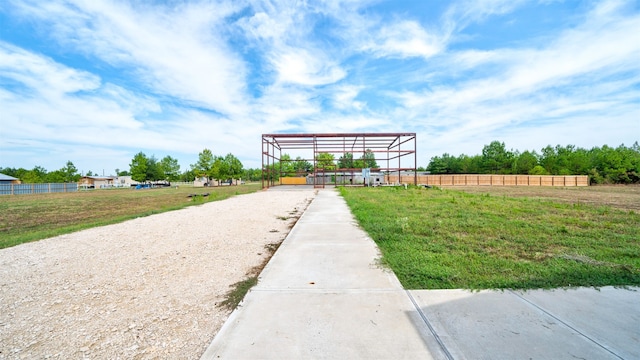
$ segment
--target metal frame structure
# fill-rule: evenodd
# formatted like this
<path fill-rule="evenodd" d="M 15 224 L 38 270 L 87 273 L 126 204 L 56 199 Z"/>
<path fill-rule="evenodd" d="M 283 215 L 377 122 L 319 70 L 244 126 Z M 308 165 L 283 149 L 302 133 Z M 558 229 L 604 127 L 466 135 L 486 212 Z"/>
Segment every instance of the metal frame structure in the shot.
<path fill-rule="evenodd" d="M 362 169 L 350 168 L 337 168 L 330 170 L 318 167 L 318 155 L 322 153 L 333 154 L 336 159 L 347 153 L 351 153 L 354 159 L 359 158 L 355 155 L 364 156 L 365 153 L 372 153 L 380 168 L 374 170 L 386 174 L 397 172 L 400 180 L 402 171 L 413 171 L 415 184 L 417 185 L 417 174 L 416 133 L 313 133 L 309 134 L 262 134 L 262 187 L 267 188 L 275 185 L 276 173 L 280 179 L 284 174 L 282 168 L 282 159 L 283 151 L 295 151 L 304 153 L 311 152 L 311 157 L 285 161 L 307 161 L 313 164 L 313 187 L 325 187 L 325 174 L 333 175 L 350 173 L 352 177 L 356 173 L 360 173 Z M 413 162 L 408 167 L 406 159 L 403 168 L 401 160 L 408 156 L 410 161 L 413 155 Z M 318 183 L 318 175 L 322 175 L 322 183 Z M 279 170 L 273 168 L 276 163 L 280 164 Z M 382 162 L 387 166 L 380 166 Z"/>

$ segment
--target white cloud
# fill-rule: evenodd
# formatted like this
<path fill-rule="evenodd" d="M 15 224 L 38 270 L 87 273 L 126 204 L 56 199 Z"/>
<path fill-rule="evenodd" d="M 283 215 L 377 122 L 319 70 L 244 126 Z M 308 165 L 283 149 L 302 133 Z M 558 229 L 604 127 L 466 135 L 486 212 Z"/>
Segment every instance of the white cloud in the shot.
<path fill-rule="evenodd" d="M 543 118 L 563 108 L 566 114 L 570 108 L 573 112 L 586 111 L 597 103 L 595 93 L 611 99 L 615 104 L 616 93 L 629 90 L 640 81 L 640 42 L 633 41 L 635 32 L 640 26 L 640 16 L 623 16 L 614 8 L 606 12 L 597 7 L 582 25 L 561 34 L 555 41 L 540 49 L 509 49 L 479 52 L 471 51 L 456 53 L 442 59 L 443 63 L 461 58 L 466 60 L 465 67 L 482 66 L 491 62 L 492 69 L 484 68 L 484 76 L 445 85 L 434 85 L 429 91 L 405 92 L 398 95 L 406 108 L 416 115 L 423 110 L 435 115 L 430 121 L 437 121 L 442 117 L 452 119 L 453 124 L 477 127 L 490 126 L 528 120 L 536 117 Z M 617 80 L 621 75 L 631 79 L 626 84 Z M 563 103 L 555 102 L 558 93 L 565 98 Z M 521 104 L 520 109 L 512 109 L 512 104 Z"/>
<path fill-rule="evenodd" d="M 322 109 L 318 103 L 314 101 L 312 92 L 306 89 L 298 87 L 276 84 L 268 88 L 265 95 L 257 103 L 255 107 L 257 117 L 263 120 L 264 128 L 270 133 L 294 130 L 299 127 L 299 121 L 317 114 L 321 113 Z"/>
<path fill-rule="evenodd" d="M 333 89 L 332 88 L 333 93 L 334 105 L 337 109 L 350 110 L 363 110 L 365 106 L 364 102 L 355 100 L 359 93 L 363 88 L 363 86 L 349 85 L 343 85 L 337 86 Z"/>
<path fill-rule="evenodd" d="M 259 39 L 277 40 L 287 35 L 287 29 L 293 25 L 290 17 L 280 15 L 277 19 L 264 12 L 258 12 L 248 18 L 243 18 L 239 20 L 238 25 L 252 37 Z"/>
<path fill-rule="evenodd" d="M 447 33 L 454 33 L 468 26 L 473 23 L 479 23 L 484 21 L 491 16 L 507 14 L 517 8 L 528 0 L 460 0 L 452 4 L 443 16 L 443 26 Z"/>
<path fill-rule="evenodd" d="M 53 90 L 59 93 L 69 93 L 94 90 L 100 86 L 100 82 L 99 78 L 89 73 L 68 68 L 60 65 L 48 58 L 36 55 L 7 43 L 0 41 L 0 76 L 19 82 L 35 91 L 45 94 L 51 94 L 49 90 Z"/>
<path fill-rule="evenodd" d="M 366 43 L 362 47 L 362 51 L 370 51 L 379 57 L 398 57 L 402 58 L 411 57 L 420 57 L 429 58 L 441 52 L 445 48 L 446 39 L 442 37 L 426 31 L 420 24 L 415 21 L 404 20 L 384 26 Z"/>
<path fill-rule="evenodd" d="M 225 114 L 240 113 L 244 111 L 242 105 L 245 98 L 245 63 L 226 43 L 224 18 L 239 8 L 228 3 L 209 4 L 203 3 L 181 5 L 173 7 L 152 7 L 147 4 L 137 4 L 133 6 L 123 3 L 88 1 L 77 1 L 72 4 L 64 2 L 15 2 L 26 17 L 36 17 L 50 27 L 52 36 L 63 46 L 73 46 L 89 56 L 94 56 L 112 65 L 127 68 L 130 76 L 137 76 L 152 92 L 169 95 Z"/>
<path fill-rule="evenodd" d="M 346 73 L 338 65 L 327 59 L 320 53 L 313 53 L 305 49 L 296 48 L 298 49 L 282 49 L 283 53 L 276 53 L 272 55 L 272 61 L 278 73 L 278 81 L 286 83 L 314 86 L 334 83 L 345 77 Z"/>
<path fill-rule="evenodd" d="M 49 158 L 64 159 L 73 159 L 79 167 L 82 163 L 88 171 L 90 163 L 114 153 L 119 155 L 116 159 L 128 160 L 130 149 L 185 149 L 184 141 L 170 132 L 180 120 L 174 119 L 156 127 L 144 121 L 149 114 L 157 115 L 162 109 L 156 101 L 109 83 L 103 84 L 97 76 L 67 67 L 49 58 L 0 42 L 0 79 L 12 79 L 11 91 L 0 88 L 0 106 L 3 110 L 2 136 L 6 139 L 1 145 L 3 157 L 9 154 L 20 154 L 20 159 L 24 160 L 25 154 L 33 159 L 36 165 Z"/>
<path fill-rule="evenodd" d="M 326 44 L 318 44 L 312 31 L 315 19 L 309 12 L 309 7 L 303 3 L 290 4 L 284 3 L 253 4 L 256 12 L 253 16 L 239 20 L 238 25 L 254 43 L 252 45 L 260 49 L 272 70 L 276 72 L 276 78 L 278 82 L 307 86 L 317 86 L 335 83 L 347 76 L 346 72 L 340 65 L 339 53 Z"/>
<path fill-rule="evenodd" d="M 15 91 L 3 91 L 3 95 L 0 99 L 7 120 L 12 121 L 13 126 L 28 126 L 34 129 L 23 133 L 32 135 L 39 125 L 46 127 L 55 125 L 72 127 L 85 125 L 92 122 L 100 123 L 105 122 L 127 128 L 138 128 L 141 124 L 133 119 L 127 108 L 134 108 L 140 111 L 153 111 L 158 109 L 157 104 L 150 100 L 135 96 L 125 90 L 109 84 L 103 86 L 99 78 L 92 74 L 66 67 L 46 57 L 0 42 L 0 78 L 13 79 Z M 10 131 L 8 126 L 4 131 Z"/>
<path fill-rule="evenodd" d="M 347 115 L 342 115 L 336 114 L 328 119 L 317 117 L 308 119 L 302 122 L 306 133 L 343 133 L 368 132 L 375 128 L 377 132 L 394 132 L 398 130 L 389 130 L 396 129 L 395 124 L 387 118 L 380 116 L 374 116 L 365 114 Z"/>

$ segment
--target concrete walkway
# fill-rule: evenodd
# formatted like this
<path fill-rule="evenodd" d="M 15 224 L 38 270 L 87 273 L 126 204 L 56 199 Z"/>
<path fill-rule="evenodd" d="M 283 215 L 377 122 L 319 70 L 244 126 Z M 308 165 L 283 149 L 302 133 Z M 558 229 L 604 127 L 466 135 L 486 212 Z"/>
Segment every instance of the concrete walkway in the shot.
<path fill-rule="evenodd" d="M 425 290 L 405 291 L 394 274 L 377 265 L 379 254 L 376 245 L 357 225 L 344 201 L 335 190 L 320 190 L 317 196 L 292 230 L 260 276 L 259 282 L 246 297 L 240 307 L 233 312 L 201 359 L 528 359 L 639 359 L 640 352 L 640 289 L 615 289 L 611 288 L 521 292 L 503 291 Z"/>

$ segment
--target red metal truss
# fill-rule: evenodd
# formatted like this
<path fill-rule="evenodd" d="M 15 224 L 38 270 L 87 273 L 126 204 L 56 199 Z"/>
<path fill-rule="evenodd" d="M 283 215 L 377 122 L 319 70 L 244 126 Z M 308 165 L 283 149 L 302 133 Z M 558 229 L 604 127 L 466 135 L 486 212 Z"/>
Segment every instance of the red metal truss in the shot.
<path fill-rule="evenodd" d="M 412 171 L 414 175 L 414 184 L 417 184 L 417 174 L 416 133 L 299 133 L 297 134 L 262 134 L 262 183 L 263 187 L 275 186 L 275 179 L 287 174 L 282 173 L 282 155 L 292 151 L 305 155 L 297 161 L 307 161 L 313 164 L 314 186 L 324 187 L 324 175 L 322 184 L 317 183 L 317 174 L 321 173 L 322 175 L 344 173 L 353 174 L 361 169 L 354 169 L 336 168 L 332 170 L 318 169 L 317 164 L 318 155 L 322 153 L 334 154 L 335 160 L 347 153 L 351 153 L 354 160 L 367 153 L 372 153 L 380 167 L 376 171 L 386 174 L 397 172 L 399 180 L 401 171 Z M 273 164 L 280 164 L 279 170 L 274 168 Z"/>

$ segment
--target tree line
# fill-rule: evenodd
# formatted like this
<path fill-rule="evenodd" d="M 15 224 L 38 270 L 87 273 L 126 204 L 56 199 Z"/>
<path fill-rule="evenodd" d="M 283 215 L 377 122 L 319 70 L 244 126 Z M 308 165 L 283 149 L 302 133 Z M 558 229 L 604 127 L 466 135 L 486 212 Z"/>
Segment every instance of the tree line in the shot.
<path fill-rule="evenodd" d="M 446 153 L 431 158 L 426 170 L 434 174 L 518 174 L 541 175 L 588 175 L 592 184 L 619 184 L 640 183 L 640 145 L 636 141 L 630 148 L 623 145 L 614 148 L 606 145 L 589 149 L 580 148 L 573 145 L 561 146 L 547 146 L 539 152 L 527 150 L 523 152 L 506 149 L 504 142 L 494 141 L 483 147 L 482 154 L 470 156 L 463 154 L 456 157 Z"/>
<path fill-rule="evenodd" d="M 315 156 L 316 170 L 325 171 L 334 171 L 340 169 L 350 169 L 377 168 L 379 167 L 375 159 L 375 154 L 368 148 L 360 158 L 354 159 L 353 154 L 348 152 L 345 153 L 336 160 L 335 155 L 327 152 L 320 152 Z M 279 160 L 271 164 L 267 167 L 268 171 L 267 178 L 271 178 L 271 180 L 278 180 L 280 176 L 285 177 L 293 177 L 306 176 L 314 170 L 314 166 L 307 160 L 299 156 L 293 160 L 289 154 L 284 153 Z M 252 170 L 253 174 L 257 173 L 257 180 L 261 180 L 261 169 Z"/>
<path fill-rule="evenodd" d="M 75 166 L 71 161 L 67 161 L 66 165 L 60 169 L 49 172 L 44 168 L 40 166 L 35 166 L 33 169 L 29 170 L 22 168 L 12 168 L 8 167 L 4 168 L 0 167 L 0 173 L 19 179 L 24 183 L 62 183 L 77 182 L 81 176 Z"/>
<path fill-rule="evenodd" d="M 210 149 L 205 149 L 199 154 L 198 161 L 194 164 L 190 165 L 190 169 L 180 173 L 180 167 L 178 160 L 168 155 L 159 160 L 153 155 L 149 156 L 142 152 L 135 154 L 129 165 L 129 170 L 115 169 L 115 176 L 129 176 L 137 182 L 174 181 L 192 182 L 197 177 L 205 176 L 217 180 L 223 180 L 245 178 L 260 181 L 261 169 L 252 169 L 244 170 L 241 162 L 231 152 L 225 156 L 214 156 Z M 85 174 L 80 174 L 72 161 L 67 161 L 66 165 L 61 169 L 49 172 L 41 166 L 37 166 L 30 170 L 22 168 L 0 167 L 0 172 L 19 179 L 24 183 L 55 183 L 78 182 L 82 176 L 99 176 L 99 174 L 89 171 Z"/>
<path fill-rule="evenodd" d="M 214 156 L 211 150 L 206 148 L 201 152 L 199 154 L 197 163 L 191 165 L 192 174 L 198 177 L 205 177 L 219 181 L 242 179 L 244 172 L 243 165 L 240 160 L 231 153 L 224 156 Z"/>
<path fill-rule="evenodd" d="M 128 173 L 120 171 L 116 168 L 116 174 L 119 176 L 123 176 L 130 175 L 132 179 L 138 182 L 159 181 L 176 181 L 180 179 L 180 166 L 177 160 L 168 155 L 158 161 L 154 156 L 156 155 L 148 156 L 142 152 L 138 152 L 133 158 L 130 164 L 130 169 Z"/>
<path fill-rule="evenodd" d="M 504 142 L 494 141 L 483 147 L 481 155 L 470 156 L 463 154 L 457 157 L 448 154 L 432 157 L 427 167 L 418 170 L 426 170 L 434 174 L 519 174 L 542 175 L 588 175 L 593 184 L 617 184 L 640 183 L 640 146 L 637 141 L 630 147 L 622 145 L 615 148 L 606 145 L 589 149 L 580 148 L 573 145 L 549 147 L 542 148 L 540 153 L 527 150 L 523 152 L 506 149 Z M 262 177 L 262 168 L 244 169 L 242 163 L 231 153 L 224 156 L 214 155 L 210 149 L 204 149 L 198 156 L 198 161 L 182 173 L 177 159 L 167 155 L 158 161 L 154 155 L 148 156 L 142 152 L 137 153 L 132 159 L 128 170 L 115 169 L 115 175 L 121 176 L 131 175 L 132 179 L 141 182 L 165 180 L 191 182 L 197 177 L 206 177 L 219 181 L 241 178 L 250 181 L 260 181 Z M 50 172 L 39 165 L 30 170 L 20 168 L 0 167 L 0 172 L 19 179 L 24 183 L 52 183 L 77 182 L 81 176 L 73 162 L 69 161 L 61 168 Z M 367 150 L 360 158 L 354 159 L 352 153 L 345 153 L 336 160 L 334 155 L 329 153 L 318 153 L 316 160 L 316 169 L 328 171 L 340 169 L 378 168 L 373 151 Z M 269 165 L 270 178 L 277 179 L 281 176 L 305 176 L 313 171 L 313 164 L 298 156 L 293 160 L 289 154 L 284 154 L 279 161 Z M 99 174 L 88 171 L 84 176 L 98 176 Z"/>

